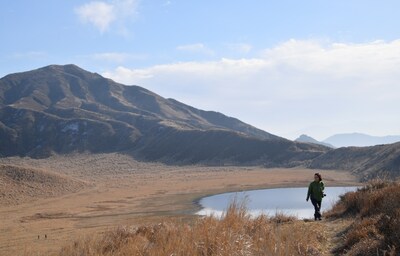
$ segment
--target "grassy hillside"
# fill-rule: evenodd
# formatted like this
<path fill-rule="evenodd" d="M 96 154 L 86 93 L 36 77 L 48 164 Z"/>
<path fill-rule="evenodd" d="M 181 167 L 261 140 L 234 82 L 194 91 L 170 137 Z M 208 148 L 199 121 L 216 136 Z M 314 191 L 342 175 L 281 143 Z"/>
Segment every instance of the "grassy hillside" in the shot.
<path fill-rule="evenodd" d="M 72 193 L 84 188 L 87 184 L 85 182 L 52 172 L 34 168 L 0 164 L 0 205 L 14 205 L 29 201 L 36 200 L 40 198 L 44 198 L 58 196 L 68 193 Z"/>
<path fill-rule="evenodd" d="M 336 248 L 335 252 L 340 255 L 344 254 L 365 256 L 370 255 L 400 255 L 400 182 L 387 182 L 379 180 L 369 182 L 369 184 L 355 192 L 350 192 L 341 197 L 340 201 L 328 212 L 328 216 L 332 218 L 344 218 L 354 220 L 353 224 L 343 233 L 343 243 Z"/>
<path fill-rule="evenodd" d="M 380 145 L 368 147 L 349 147 L 332 150 L 313 159 L 309 165 L 310 168 L 319 169 L 345 170 L 350 171 L 360 177 L 362 180 L 367 181 L 376 178 L 395 178 L 400 176 L 400 142 L 387 145 Z"/>

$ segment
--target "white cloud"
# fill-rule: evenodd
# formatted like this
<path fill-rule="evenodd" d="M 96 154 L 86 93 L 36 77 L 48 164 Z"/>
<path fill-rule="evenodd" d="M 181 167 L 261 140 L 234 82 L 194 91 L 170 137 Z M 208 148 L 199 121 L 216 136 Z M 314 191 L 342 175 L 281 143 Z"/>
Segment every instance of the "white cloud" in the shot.
<path fill-rule="evenodd" d="M 258 58 L 246 59 L 226 59 L 204 62 L 183 62 L 159 65 L 141 69 L 130 69 L 123 66 L 103 74 L 121 83 L 141 85 L 166 97 L 172 97 L 199 108 L 220 111 L 279 135 L 295 138 L 300 131 L 321 139 L 337 132 L 363 132 L 375 135 L 400 134 L 400 71 L 400 39 L 389 42 L 380 41 L 358 44 L 350 44 L 314 41 L 310 40 L 290 40 L 273 48 L 267 49 Z"/>
<path fill-rule="evenodd" d="M 208 55 L 213 55 L 214 53 L 214 52 L 203 44 L 201 43 L 197 43 L 195 44 L 181 45 L 176 47 L 177 50 L 187 52 L 194 53 L 198 53 Z"/>
<path fill-rule="evenodd" d="M 93 1 L 80 6 L 75 9 L 75 12 L 79 18 L 83 23 L 88 23 L 94 26 L 102 33 L 103 33 L 109 30 L 112 24 L 116 23 L 119 24 L 119 32 L 126 34 L 127 30 L 124 23 L 127 19 L 133 17 L 136 12 L 137 12 L 138 0 L 115 0 L 110 2 L 98 1 Z"/>
<path fill-rule="evenodd" d="M 104 32 L 108 29 L 110 25 L 115 19 L 114 6 L 110 4 L 103 2 L 90 2 L 79 7 L 75 10 L 77 15 L 78 15 L 82 22 L 86 23 L 90 23 L 96 27 L 100 32 Z"/>

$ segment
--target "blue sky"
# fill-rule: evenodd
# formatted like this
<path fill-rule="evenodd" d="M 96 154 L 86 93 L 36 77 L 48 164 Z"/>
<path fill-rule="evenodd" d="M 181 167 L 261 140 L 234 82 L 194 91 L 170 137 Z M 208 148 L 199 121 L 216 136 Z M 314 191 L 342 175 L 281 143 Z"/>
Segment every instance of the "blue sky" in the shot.
<path fill-rule="evenodd" d="M 400 43 L 398 10 L 400 10 L 400 1 L 316 1 L 291 1 L 191 0 L 171 1 L 161 0 L 57 1 L 43 0 L 39 1 L 3 0 L 0 4 L 0 77 L 12 73 L 38 68 L 45 65 L 74 63 L 90 71 L 96 72 L 126 84 L 136 84 L 147 88 L 163 96 L 173 98 L 202 109 L 218 111 L 237 118 L 272 133 L 292 139 L 304 133 L 321 140 L 334 133 L 353 132 L 362 132 L 374 135 L 400 134 Z"/>

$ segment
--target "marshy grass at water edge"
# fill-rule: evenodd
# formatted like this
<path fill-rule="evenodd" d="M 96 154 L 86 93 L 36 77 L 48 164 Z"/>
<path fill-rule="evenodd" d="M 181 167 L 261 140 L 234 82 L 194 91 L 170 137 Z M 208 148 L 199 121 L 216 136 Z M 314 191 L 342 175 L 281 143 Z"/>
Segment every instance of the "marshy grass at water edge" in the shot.
<path fill-rule="evenodd" d="M 193 218 L 191 221 L 174 220 L 166 221 L 153 225 L 134 227 L 124 227 L 96 236 L 79 240 L 63 248 L 59 255 L 176 255 L 228 255 L 363 255 L 399 255 L 400 241 L 400 182 L 372 181 L 357 191 L 345 193 L 331 210 L 325 213 L 325 220 L 316 222 L 299 220 L 281 213 L 271 217 L 261 215 L 255 218 L 250 216 L 245 204 L 234 200 L 230 205 L 222 218 L 211 216 Z"/>
<path fill-rule="evenodd" d="M 233 201 L 222 218 L 218 218 L 211 216 L 198 218 L 189 223 L 180 221 L 169 221 L 150 226 L 120 228 L 116 230 L 108 232 L 102 236 L 78 241 L 62 250 L 60 255 L 320 255 L 321 245 L 327 238 L 321 233 L 314 231 L 320 229 L 322 224 L 318 223 L 306 223 L 281 214 L 271 217 L 263 215 L 256 218 L 251 218 L 244 204 Z"/>

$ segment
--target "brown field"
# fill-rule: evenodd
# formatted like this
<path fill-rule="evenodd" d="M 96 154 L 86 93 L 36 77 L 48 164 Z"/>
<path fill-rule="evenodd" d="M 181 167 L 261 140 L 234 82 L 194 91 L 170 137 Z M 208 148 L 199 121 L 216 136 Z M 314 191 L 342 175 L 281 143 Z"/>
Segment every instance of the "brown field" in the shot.
<path fill-rule="evenodd" d="M 79 154 L 67 156 L 57 156 L 40 160 L 14 157 L 0 159 L 0 170 L 11 168 L 31 171 L 39 173 L 43 180 L 43 185 L 54 181 L 58 186 L 42 186 L 40 181 L 35 180 L 35 185 L 29 185 L 28 178 L 13 180 L 9 176 L 0 175 L 0 255 L 46 254 L 60 251 L 61 247 L 82 239 L 114 229 L 119 226 L 131 226 L 157 223 L 161 220 L 193 218 L 192 214 L 200 208 L 194 201 L 203 196 L 222 192 L 276 187 L 307 186 L 315 170 L 297 168 L 287 169 L 267 169 L 260 167 L 238 167 L 234 166 L 216 167 L 190 166 L 167 166 L 162 164 L 137 162 L 128 156 L 117 154 L 101 154 L 95 155 Z M 358 184 L 355 176 L 343 171 L 318 171 L 322 172 L 326 186 Z M 10 193 L 7 188 L 15 187 L 14 183 L 19 187 Z M 60 189 L 61 184 L 67 184 Z"/>

